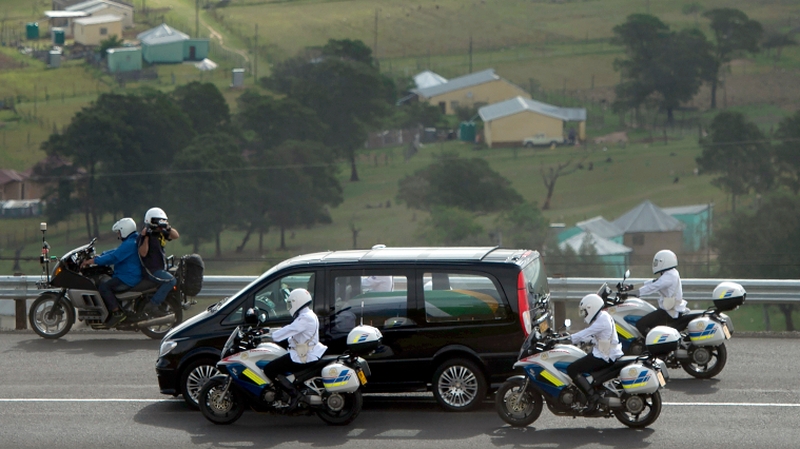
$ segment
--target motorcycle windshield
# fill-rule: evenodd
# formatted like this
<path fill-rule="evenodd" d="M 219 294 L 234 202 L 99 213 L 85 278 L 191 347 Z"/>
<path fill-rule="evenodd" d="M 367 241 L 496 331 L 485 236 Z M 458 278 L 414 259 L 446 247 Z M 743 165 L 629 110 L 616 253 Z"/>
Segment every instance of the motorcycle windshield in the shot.
<path fill-rule="evenodd" d="M 223 347 L 221 354 L 223 359 L 228 356 L 235 342 L 235 341 L 239 334 L 242 326 L 237 326 L 235 330 L 231 334 Z"/>

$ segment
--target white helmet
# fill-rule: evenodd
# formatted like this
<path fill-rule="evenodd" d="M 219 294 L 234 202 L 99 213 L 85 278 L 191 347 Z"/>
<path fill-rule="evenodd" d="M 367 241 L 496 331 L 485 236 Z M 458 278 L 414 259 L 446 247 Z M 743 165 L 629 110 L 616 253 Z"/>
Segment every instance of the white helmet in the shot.
<path fill-rule="evenodd" d="M 652 265 L 652 269 L 653 275 L 669 269 L 674 268 L 678 266 L 678 262 L 677 257 L 673 251 L 669 250 L 661 250 L 655 254 Z"/>
<path fill-rule="evenodd" d="M 303 307 L 311 303 L 312 299 L 311 295 L 306 289 L 298 288 L 291 291 L 291 292 L 286 300 L 287 304 L 289 307 L 289 313 L 293 316 Z"/>
<path fill-rule="evenodd" d="M 579 305 L 579 316 L 583 318 L 586 324 L 590 324 L 601 310 L 605 303 L 603 299 L 596 294 L 589 294 L 584 296 Z"/>
<path fill-rule="evenodd" d="M 145 225 L 153 225 L 157 224 L 161 220 L 168 220 L 166 213 L 160 208 L 155 207 L 150 209 L 145 213 L 144 220 Z"/>
<path fill-rule="evenodd" d="M 132 218 L 126 217 L 116 222 L 112 227 L 112 231 L 117 232 L 117 230 L 120 234 L 121 239 L 125 239 L 131 234 L 137 231 L 137 226 Z"/>

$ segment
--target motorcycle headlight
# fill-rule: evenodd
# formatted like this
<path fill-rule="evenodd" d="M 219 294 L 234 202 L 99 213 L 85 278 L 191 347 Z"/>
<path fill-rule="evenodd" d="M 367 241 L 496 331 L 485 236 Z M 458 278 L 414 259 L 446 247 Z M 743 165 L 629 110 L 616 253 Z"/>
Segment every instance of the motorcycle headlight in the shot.
<path fill-rule="evenodd" d="M 177 346 L 177 342 L 175 341 L 168 340 L 161 343 L 159 351 L 159 357 L 163 357 L 164 356 L 170 352 Z"/>

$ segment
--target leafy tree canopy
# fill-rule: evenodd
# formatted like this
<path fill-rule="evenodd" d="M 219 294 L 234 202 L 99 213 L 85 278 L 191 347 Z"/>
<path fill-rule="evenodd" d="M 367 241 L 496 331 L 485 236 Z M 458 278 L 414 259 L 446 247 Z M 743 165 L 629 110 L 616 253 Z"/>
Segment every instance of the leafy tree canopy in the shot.
<path fill-rule="evenodd" d="M 507 247 L 536 249 L 541 251 L 547 246 L 550 233 L 549 228 L 550 224 L 548 219 L 543 214 L 537 203 L 531 204 L 524 202 L 500 214 L 496 221 L 497 229 L 502 233 L 503 245 Z"/>
<path fill-rule="evenodd" d="M 463 159 L 454 154 L 445 153 L 439 156 L 433 164 L 399 180 L 398 202 L 406 202 L 408 207 L 425 210 L 430 210 L 436 206 L 455 207 L 474 212 L 493 212 L 508 209 L 523 202 L 521 195 L 512 187 L 510 182 L 491 168 L 486 160 L 479 158 Z"/>
<path fill-rule="evenodd" d="M 784 118 L 779 124 L 775 137 L 781 141 L 775 150 L 775 160 L 780 177 L 780 183 L 786 186 L 795 194 L 800 193 L 800 110 L 791 116 Z"/>
<path fill-rule="evenodd" d="M 230 109 L 223 95 L 213 83 L 202 83 L 195 81 L 177 87 L 171 94 L 177 105 L 190 119 L 194 130 L 197 134 L 201 134 L 219 131 L 231 132 L 230 125 Z"/>
<path fill-rule="evenodd" d="M 431 210 L 430 216 L 420 224 L 416 232 L 417 237 L 429 245 L 459 246 L 487 245 L 489 239 L 482 226 L 476 222 L 471 212 L 455 207 L 434 206 Z"/>

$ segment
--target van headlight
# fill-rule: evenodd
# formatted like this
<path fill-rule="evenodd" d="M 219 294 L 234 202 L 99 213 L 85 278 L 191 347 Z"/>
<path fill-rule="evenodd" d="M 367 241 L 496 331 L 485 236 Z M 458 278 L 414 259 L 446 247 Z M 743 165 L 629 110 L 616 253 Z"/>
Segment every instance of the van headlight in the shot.
<path fill-rule="evenodd" d="M 159 357 L 162 357 L 166 355 L 170 352 L 176 347 L 178 343 L 176 341 L 168 340 L 161 343 L 159 351 Z"/>

